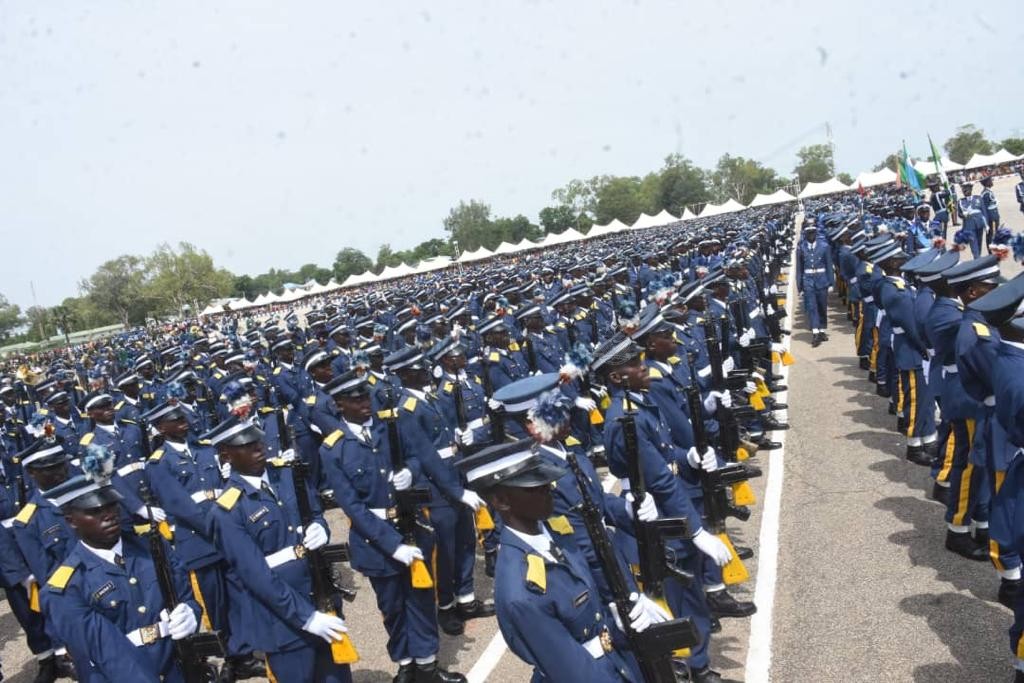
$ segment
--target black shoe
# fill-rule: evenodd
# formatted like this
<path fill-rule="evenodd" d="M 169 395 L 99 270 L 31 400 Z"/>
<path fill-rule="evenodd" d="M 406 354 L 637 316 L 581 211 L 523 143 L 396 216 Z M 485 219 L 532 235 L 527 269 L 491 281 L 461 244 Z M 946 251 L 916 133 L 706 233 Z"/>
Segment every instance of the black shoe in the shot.
<path fill-rule="evenodd" d="M 393 683 L 414 683 L 416 676 L 416 669 L 413 663 L 408 663 L 410 664 L 401 665 L 396 675 L 393 679 Z"/>
<path fill-rule="evenodd" d="M 771 411 L 785 410 L 788 409 L 788 404 L 783 402 L 779 402 L 775 400 L 771 396 L 764 399 L 766 410 Z"/>
<path fill-rule="evenodd" d="M 761 439 L 756 442 L 759 451 L 762 450 L 766 451 L 779 449 L 783 446 L 781 443 L 767 439 L 766 437 L 762 437 Z"/>
<path fill-rule="evenodd" d="M 859 367 L 863 370 L 870 370 L 870 359 L 866 357 L 859 357 Z"/>
<path fill-rule="evenodd" d="M 901 416 L 897 416 L 896 426 L 895 428 L 896 432 L 901 434 L 905 432 L 907 427 L 907 422 L 906 418 Z"/>
<path fill-rule="evenodd" d="M 816 348 L 820 345 L 822 341 L 820 335 L 821 334 L 812 334 L 812 340 L 811 345 Z"/>
<path fill-rule="evenodd" d="M 973 537 L 976 543 L 988 549 L 989 545 L 990 537 L 988 528 L 974 528 Z"/>
<path fill-rule="evenodd" d="M 897 415 L 897 411 L 895 403 L 894 404 L 891 400 L 888 405 L 888 411 L 890 415 Z"/>
<path fill-rule="evenodd" d="M 781 422 L 770 416 L 766 416 L 762 418 L 763 428 L 767 431 L 781 431 L 788 430 L 791 426 L 787 423 Z"/>
<path fill-rule="evenodd" d="M 779 381 L 784 379 L 784 375 L 772 373 L 765 377 L 766 381 Z"/>
<path fill-rule="evenodd" d="M 928 467 L 930 467 L 932 463 L 931 457 L 924 450 L 922 446 L 907 446 L 906 453 L 907 460 L 917 465 Z"/>
<path fill-rule="evenodd" d="M 52 654 L 51 655 L 39 661 L 37 673 L 31 683 L 54 683 L 58 677 L 57 656 Z"/>
<path fill-rule="evenodd" d="M 66 678 L 74 681 L 78 680 L 76 668 L 70 654 L 64 654 L 56 657 L 57 671 L 58 679 L 62 678 Z"/>
<path fill-rule="evenodd" d="M 706 593 L 706 598 L 709 609 L 712 615 L 717 618 L 743 618 L 748 617 L 757 612 L 756 607 L 753 602 L 745 602 L 737 601 L 726 589 L 721 590 L 711 591 Z"/>
<path fill-rule="evenodd" d="M 1015 679 L 1014 683 L 1024 683 L 1024 671 L 1017 670 L 1015 673 Z"/>
<path fill-rule="evenodd" d="M 770 393 L 779 393 L 788 390 L 788 385 L 780 384 L 769 384 L 768 389 Z"/>
<path fill-rule="evenodd" d="M 948 505 L 949 495 L 949 487 L 942 486 L 937 482 L 933 484 L 932 493 L 932 499 L 946 506 Z"/>
<path fill-rule="evenodd" d="M 823 331 L 819 333 L 822 342 L 824 342 L 829 341 L 829 337 L 827 333 Z"/>
<path fill-rule="evenodd" d="M 750 463 L 749 460 L 742 463 L 744 469 L 746 473 L 748 478 L 754 478 L 762 476 L 763 474 L 762 470 L 758 467 Z"/>
<path fill-rule="evenodd" d="M 436 662 L 426 665 L 416 664 L 415 683 L 467 683 L 466 677 L 460 673 L 450 672 L 440 667 Z"/>
<path fill-rule="evenodd" d="M 887 386 L 883 384 L 876 384 L 876 394 L 881 397 L 890 398 L 891 394 Z M 891 414 L 895 414 L 893 407 Z"/>
<path fill-rule="evenodd" d="M 739 559 L 744 560 L 751 559 L 754 554 L 752 548 L 744 546 L 735 545 L 734 548 Z"/>
<path fill-rule="evenodd" d="M 489 578 L 494 578 L 495 573 L 497 550 L 489 550 L 485 552 L 485 573 Z"/>
<path fill-rule="evenodd" d="M 867 378 L 870 383 L 875 384 L 876 384 L 876 373 L 873 371 L 869 370 Z"/>
<path fill-rule="evenodd" d="M 495 610 L 493 603 L 485 603 L 478 599 L 476 599 L 471 602 L 463 604 L 456 604 L 456 611 L 460 619 L 467 621 L 476 618 L 484 618 L 494 616 Z"/>
<path fill-rule="evenodd" d="M 437 611 L 437 620 L 439 625 L 444 633 L 451 636 L 458 636 L 463 634 L 465 629 L 464 622 L 459 617 L 454 606 L 443 609 L 439 608 Z"/>
<path fill-rule="evenodd" d="M 712 615 L 710 622 L 709 633 L 713 634 L 718 633 L 722 631 L 722 626 L 720 620 Z"/>
<path fill-rule="evenodd" d="M 1003 605 L 1011 609 L 1013 609 L 1021 590 L 1022 584 L 1022 579 L 1001 579 L 1001 580 L 998 592 L 998 601 Z"/>
<path fill-rule="evenodd" d="M 988 554 L 987 547 L 978 545 L 968 532 L 959 533 L 947 530 L 945 545 L 946 549 L 959 555 L 967 559 L 984 562 L 988 559 Z"/>
<path fill-rule="evenodd" d="M 255 678 L 266 678 L 266 666 L 264 662 L 250 654 L 245 656 L 228 657 L 225 661 L 221 674 L 221 679 L 224 683 L 228 683 Z"/>
<path fill-rule="evenodd" d="M 700 669 L 690 669 L 690 681 L 697 683 L 719 683 L 723 680 L 721 674 L 713 670 L 708 665 Z"/>

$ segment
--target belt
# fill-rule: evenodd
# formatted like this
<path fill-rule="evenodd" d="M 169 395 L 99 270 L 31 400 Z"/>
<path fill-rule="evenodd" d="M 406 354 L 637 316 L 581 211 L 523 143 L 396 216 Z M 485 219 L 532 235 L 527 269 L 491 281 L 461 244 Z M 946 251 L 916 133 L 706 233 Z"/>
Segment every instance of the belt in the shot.
<path fill-rule="evenodd" d="M 606 628 L 601 633 L 581 644 L 594 659 L 599 659 L 608 653 L 612 651 L 613 647 L 610 634 Z"/>
<path fill-rule="evenodd" d="M 873 296 L 867 296 L 862 299 L 863 302 L 868 303 L 872 303 L 875 301 L 874 300 Z"/>
<path fill-rule="evenodd" d="M 858 279 L 856 276 L 849 279 L 849 284 L 853 284 L 857 283 Z"/>
<path fill-rule="evenodd" d="M 697 371 L 697 375 L 700 377 L 706 377 L 712 374 L 712 369 L 710 365 L 709 365 Z"/>
<path fill-rule="evenodd" d="M 804 272 L 806 274 L 812 274 L 825 273 L 827 269 L 823 268 L 818 268 L 814 269 L 805 269 Z"/>
<path fill-rule="evenodd" d="M 7 529 L 12 528 L 15 517 L 11 517 L 0 521 L 0 526 Z"/>
<path fill-rule="evenodd" d="M 207 501 L 215 500 L 220 495 L 221 491 L 214 489 L 202 490 L 191 494 L 192 501 L 198 504 Z"/>
<path fill-rule="evenodd" d="M 452 445 L 443 449 L 439 449 L 437 452 L 441 459 L 446 459 L 451 458 L 455 453 L 455 449 Z"/>
<path fill-rule="evenodd" d="M 761 311 L 759 308 L 755 308 L 754 310 L 750 312 L 749 317 L 751 318 L 755 318 L 760 316 L 761 315 Z"/>
<path fill-rule="evenodd" d="M 387 521 L 392 521 L 397 519 L 397 510 L 394 506 L 389 508 L 369 508 L 369 512 L 381 519 Z"/>
<path fill-rule="evenodd" d="M 268 567 L 272 569 L 292 561 L 303 558 L 306 552 L 305 546 L 300 545 L 286 547 L 280 550 L 264 556 Z"/>
<path fill-rule="evenodd" d="M 897 326 L 893 326 L 891 331 L 895 334 L 904 334 L 905 330 L 901 327 Z"/>
<path fill-rule="evenodd" d="M 117 469 L 116 472 L 119 476 L 123 477 L 134 472 L 144 469 L 145 465 L 145 461 L 137 461 L 123 466 Z"/>
<path fill-rule="evenodd" d="M 991 395 L 986 397 L 983 401 L 984 405 L 988 407 L 994 407 L 996 404 L 995 395 Z"/>
<path fill-rule="evenodd" d="M 471 430 L 481 428 L 485 426 L 486 422 L 484 417 L 480 417 L 475 419 L 468 422 L 466 428 Z"/>
<path fill-rule="evenodd" d="M 161 621 L 154 624 L 142 627 L 126 633 L 125 635 L 132 644 L 137 647 L 148 645 L 168 636 L 170 634 L 169 629 L 169 625 L 167 621 Z"/>
<path fill-rule="evenodd" d="M 942 368 L 943 372 L 947 374 L 954 374 L 958 373 L 958 366 L 955 364 L 951 364 L 949 365 L 944 365 Z"/>

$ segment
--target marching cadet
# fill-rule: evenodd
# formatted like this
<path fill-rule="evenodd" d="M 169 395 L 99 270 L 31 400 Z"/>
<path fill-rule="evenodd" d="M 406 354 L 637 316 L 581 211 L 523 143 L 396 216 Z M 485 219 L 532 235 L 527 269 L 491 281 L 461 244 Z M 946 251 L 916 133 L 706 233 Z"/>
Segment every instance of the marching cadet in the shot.
<path fill-rule="evenodd" d="M 485 344 L 482 356 L 482 362 L 483 372 L 488 375 L 489 382 L 493 392 L 518 379 L 525 377 L 529 374 L 529 369 L 521 351 L 517 349 L 512 349 L 510 330 L 502 316 L 496 316 L 483 323 L 480 327 L 480 332 Z M 484 379 L 485 387 L 488 382 Z"/>
<path fill-rule="evenodd" d="M 42 409 L 38 415 L 45 415 L 47 421 L 51 421 L 55 429 L 55 433 L 67 444 L 72 456 L 76 457 L 80 455 L 79 441 L 86 429 L 86 425 L 80 414 L 72 405 L 69 394 L 65 390 L 58 389 L 48 396 L 45 400 L 48 409 L 45 413 Z"/>
<path fill-rule="evenodd" d="M 193 598 L 188 579 L 168 549 L 177 606 L 167 613 L 154 562 L 146 547 L 132 534 L 121 532 L 121 496 L 105 477 L 112 471 L 114 454 L 99 447 L 84 475 L 76 476 L 45 493 L 59 507 L 78 538 L 65 559 L 48 579 L 41 595 L 44 612 L 59 638 L 66 643 L 76 663 L 80 681 L 184 682 L 183 675 L 175 660 L 171 641 L 185 638 L 197 630 L 201 611 Z"/>
<path fill-rule="evenodd" d="M 467 353 L 461 341 L 452 339 L 442 343 L 430 352 L 442 373 L 438 382 L 438 403 L 448 424 L 453 430 L 457 439 L 467 447 L 487 442 L 490 438 L 489 429 L 485 419 L 487 406 L 485 392 L 479 378 L 470 376 L 467 370 Z M 459 428 L 460 419 L 466 419 L 466 429 Z M 471 435 L 463 438 L 464 431 L 469 431 Z M 459 418 L 459 405 L 464 414 Z M 457 400 L 456 389 L 459 395 Z"/>
<path fill-rule="evenodd" d="M 215 544 L 230 568 L 227 577 L 230 634 L 229 651 L 259 650 L 265 653 L 268 676 L 277 681 L 323 681 L 327 683 L 351 682 L 350 666 L 333 662 L 329 644 L 342 638 L 347 631 L 343 618 L 317 610 L 310 600 L 312 584 L 307 563 L 302 560 L 306 552 L 328 544 L 327 524 L 322 518 L 313 487 L 307 485 L 307 494 L 315 519 L 306 529 L 302 526 L 291 469 L 283 466 L 271 478 L 263 443 L 264 433 L 252 421 L 231 416 L 204 436 L 231 467 L 231 473 L 207 518 Z"/>
<path fill-rule="evenodd" d="M 998 203 L 993 188 L 993 177 L 989 175 L 982 178 L 980 182 L 983 188 L 980 196 L 986 224 L 986 242 L 988 253 L 992 254 L 992 247 L 994 243 L 995 231 L 999 228 L 1000 222 L 1000 216 L 998 208 Z"/>
<path fill-rule="evenodd" d="M 303 397 L 300 370 L 294 365 L 295 357 L 295 346 L 290 337 L 284 336 L 271 346 L 271 350 L 275 357 L 276 362 L 271 372 L 271 380 L 276 389 L 279 396 L 289 405 L 297 408 Z"/>
<path fill-rule="evenodd" d="M 352 567 L 368 578 L 374 591 L 389 636 L 387 645 L 389 656 L 399 667 L 394 683 L 465 683 L 465 676 L 440 668 L 436 659 L 439 646 L 437 613 L 432 581 L 417 574 L 428 571 L 423 565 L 425 557 L 430 557 L 434 542 L 433 531 L 420 510 L 407 510 L 416 520 L 405 533 L 399 531 L 396 506 L 400 492 L 410 490 L 421 471 L 416 449 L 405 454 L 392 454 L 391 436 L 383 421 L 373 413 L 366 375 L 350 372 L 331 381 L 326 390 L 338 403 L 343 420 L 342 426 L 324 438 L 320 453 L 326 479 L 351 523 L 350 542 Z M 410 348 L 398 353 L 422 359 L 422 354 Z M 395 472 L 396 455 L 405 466 Z M 397 440 L 404 442 L 400 433 Z"/>
<path fill-rule="evenodd" d="M 812 346 L 817 346 L 828 339 L 826 332 L 827 326 L 827 308 L 826 294 L 834 287 L 834 276 L 831 252 L 825 241 L 818 240 L 818 228 L 812 223 L 804 226 L 803 237 L 797 248 L 795 270 L 797 292 L 803 295 L 804 306 L 812 336 Z"/>
<path fill-rule="evenodd" d="M 214 500 L 222 494 L 220 468 L 214 449 L 207 445 L 201 445 L 193 435 L 184 408 L 176 401 L 172 400 L 161 404 L 145 415 L 146 424 L 153 426 L 163 439 L 163 444 L 151 454 L 146 467 L 150 488 L 167 514 L 168 522 L 174 526 L 174 552 L 188 574 L 195 597 L 202 610 L 202 623 L 227 635 L 230 629 L 227 617 L 227 590 L 225 580 L 226 564 L 211 539 L 207 520 Z M 265 668 L 252 656 L 251 651 L 237 652 L 229 651 L 222 677 L 228 681 L 265 675 Z"/>
<path fill-rule="evenodd" d="M 1015 185 L 1015 196 L 1019 206 L 1020 211 L 1024 214 L 1024 169 L 1020 169 L 1018 173 L 1022 180 Z"/>
<path fill-rule="evenodd" d="M 480 491 L 504 519 L 495 578 L 495 592 L 500 630 L 511 651 L 535 668 L 532 680 L 579 681 L 614 683 L 644 681 L 634 657 L 622 646 L 622 636 L 614 621 L 621 618 L 595 579 L 586 558 L 574 541 L 574 535 L 565 528 L 564 518 L 557 523 L 550 522 L 554 508 L 552 485 L 569 474 L 565 466 L 534 452 L 532 438 L 511 443 L 489 447 L 459 463 L 472 487 Z M 640 632 L 668 616 L 640 593 L 628 617 L 634 630 Z"/>
<path fill-rule="evenodd" d="M 934 214 L 934 219 L 940 223 L 942 232 L 939 236 L 945 238 L 947 231 L 950 218 L 949 207 L 952 201 L 949 191 L 941 187 L 939 178 L 933 177 L 928 180 L 928 188 L 930 192 L 928 203 Z"/>
<path fill-rule="evenodd" d="M 565 348 L 559 341 L 557 335 L 546 330 L 540 307 L 534 304 L 529 304 L 516 313 L 517 319 L 523 327 L 523 340 L 522 349 L 530 372 L 556 372 L 561 367 Z"/>
<path fill-rule="evenodd" d="M 115 406 L 115 420 L 119 422 L 128 422 L 137 423 L 140 413 L 141 415 L 139 377 L 134 371 L 129 371 L 114 378 L 113 383 L 116 390 L 114 397 L 116 401 Z"/>
<path fill-rule="evenodd" d="M 135 363 L 134 371 L 141 377 L 141 385 L 139 394 L 141 403 L 140 410 L 145 411 L 151 410 L 157 404 L 159 393 L 159 384 L 156 374 L 155 363 L 147 356 L 142 356 Z"/>
<path fill-rule="evenodd" d="M 973 258 L 977 259 L 981 253 L 981 245 L 987 226 L 984 210 L 984 204 L 981 197 L 972 195 L 973 183 L 964 181 L 960 186 L 964 196 L 957 201 L 957 213 L 963 220 L 963 226 L 959 232 L 965 236 L 970 247 Z"/>

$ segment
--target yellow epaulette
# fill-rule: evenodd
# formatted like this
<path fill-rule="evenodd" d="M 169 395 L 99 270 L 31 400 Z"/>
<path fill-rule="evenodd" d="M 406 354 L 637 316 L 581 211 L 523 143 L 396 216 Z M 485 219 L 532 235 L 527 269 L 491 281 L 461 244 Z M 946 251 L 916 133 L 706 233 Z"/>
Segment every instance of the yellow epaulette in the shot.
<path fill-rule="evenodd" d="M 873 273 L 873 264 L 869 263 L 866 263 L 865 268 L 865 272 L 869 274 Z"/>
<path fill-rule="evenodd" d="M 541 593 L 546 593 L 546 568 L 542 557 L 534 554 L 526 554 L 527 567 L 525 579 L 528 587 L 533 587 Z"/>
<path fill-rule="evenodd" d="M 90 444 L 94 437 L 94 433 L 90 432 L 82 436 L 80 440 L 80 445 L 86 446 Z"/>
<path fill-rule="evenodd" d="M 499 352 L 495 351 L 491 351 L 488 357 L 490 362 L 499 362 L 501 357 Z"/>
<path fill-rule="evenodd" d="M 655 367 L 649 367 L 648 370 L 649 377 L 653 379 L 662 379 L 663 377 L 661 370 Z"/>
<path fill-rule="evenodd" d="M 377 414 L 380 419 L 389 419 L 394 417 L 394 411 L 390 409 L 377 410 Z"/>
<path fill-rule="evenodd" d="M 261 375 L 256 375 L 256 379 L 261 382 L 266 382 L 266 378 Z"/>
<path fill-rule="evenodd" d="M 704 322 L 704 318 L 702 317 L 698 317 L 695 319 L 695 323 L 700 324 Z"/>
<path fill-rule="evenodd" d="M 557 533 L 564 535 L 571 535 L 574 530 L 571 524 L 566 516 L 563 515 L 559 516 L 551 517 L 547 520 L 550 528 Z"/>
<path fill-rule="evenodd" d="M 282 370 L 283 369 L 279 366 L 273 369 L 272 374 L 276 376 L 280 374 Z"/>
<path fill-rule="evenodd" d="M 212 376 L 216 379 L 220 379 L 224 376 L 221 372 L 217 371 L 218 372 L 214 372 Z"/>
<path fill-rule="evenodd" d="M 323 439 L 323 443 L 329 447 L 333 447 L 335 444 L 345 433 L 341 430 L 336 430 Z"/>
<path fill-rule="evenodd" d="M 310 406 L 314 406 L 316 402 L 316 395 L 312 395 L 307 397 L 306 396 L 305 403 Z"/>
<path fill-rule="evenodd" d="M 482 385 L 482 382 L 479 376 L 475 376 L 474 379 L 475 382 Z"/>
<path fill-rule="evenodd" d="M 199 439 L 198 442 L 201 445 L 211 445 L 211 441 L 208 439 Z"/>
<path fill-rule="evenodd" d="M 15 521 L 16 521 L 27 526 L 38 506 L 34 503 L 26 503 L 15 517 Z"/>
<path fill-rule="evenodd" d="M 370 374 L 367 380 L 367 382 L 371 385 L 372 385 L 376 384 L 378 380 L 377 380 L 376 376 Z"/>
<path fill-rule="evenodd" d="M 556 327 L 560 329 L 565 329 L 566 327 L 566 323 L 562 321 L 560 321 L 556 323 Z M 549 327 L 547 331 L 551 331 Z"/>
<path fill-rule="evenodd" d="M 508 350 L 511 351 L 517 351 L 521 350 L 521 348 L 517 341 L 511 341 L 509 344 Z"/>
<path fill-rule="evenodd" d="M 973 322 L 972 324 L 976 334 L 980 337 L 989 337 L 990 333 L 989 328 L 984 323 L 978 322 Z"/>
<path fill-rule="evenodd" d="M 259 408 L 259 414 L 264 415 L 272 413 L 276 412 L 275 411 L 275 409 L 271 407 L 265 406 Z"/>
<path fill-rule="evenodd" d="M 164 450 L 161 448 L 153 452 L 149 458 L 150 461 L 157 462 L 162 458 L 164 454 Z"/>
<path fill-rule="evenodd" d="M 119 410 L 124 406 L 125 402 L 124 400 L 121 400 L 114 406 L 115 410 Z"/>
<path fill-rule="evenodd" d="M 668 360 L 669 364 L 673 365 L 677 364 L 681 362 L 681 358 L 677 356 L 672 356 L 668 358 Z"/>
<path fill-rule="evenodd" d="M 270 466 L 278 468 L 291 466 L 290 465 L 292 461 L 280 457 L 272 458 L 267 461 Z"/>
<path fill-rule="evenodd" d="M 586 318 L 587 317 L 587 313 L 583 311 L 579 311 L 575 316 L 575 320 L 582 320 Z"/>
<path fill-rule="evenodd" d="M 570 435 L 565 438 L 564 443 L 568 447 L 581 445 L 581 442 L 575 437 Z"/>
<path fill-rule="evenodd" d="M 402 406 L 405 409 L 410 412 L 414 412 L 415 408 L 417 404 L 417 398 L 410 396 L 405 401 Z"/>
<path fill-rule="evenodd" d="M 231 510 L 237 502 L 242 493 L 241 489 L 235 486 L 232 486 L 224 491 L 216 500 L 217 504 L 227 510 Z"/>
<path fill-rule="evenodd" d="M 454 390 L 454 386 L 453 382 L 447 381 L 443 386 L 443 391 L 446 393 L 450 393 Z"/>
<path fill-rule="evenodd" d="M 60 565 L 47 580 L 47 585 L 57 590 L 62 591 L 66 588 L 76 568 L 66 565 Z"/>

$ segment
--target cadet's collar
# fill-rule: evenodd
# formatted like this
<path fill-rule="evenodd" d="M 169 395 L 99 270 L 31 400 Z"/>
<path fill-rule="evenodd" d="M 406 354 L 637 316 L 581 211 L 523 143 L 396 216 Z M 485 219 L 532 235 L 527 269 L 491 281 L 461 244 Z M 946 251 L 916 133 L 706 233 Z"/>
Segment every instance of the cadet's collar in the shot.
<path fill-rule="evenodd" d="M 358 440 L 363 441 L 362 429 L 365 429 L 369 431 L 372 430 L 373 424 L 372 418 L 364 423 L 356 423 L 345 420 L 345 424 L 347 425 L 350 432 L 355 435 Z"/>
<path fill-rule="evenodd" d="M 525 534 L 510 527 L 507 527 L 509 531 L 529 547 L 550 562 L 558 562 L 551 551 L 552 543 L 552 539 L 546 527 L 541 525 L 541 534 Z"/>
<path fill-rule="evenodd" d="M 279 366 L 283 368 L 284 370 L 288 370 L 290 371 L 293 367 L 293 365 L 282 361 L 278 361 Z"/>
<path fill-rule="evenodd" d="M 124 401 L 133 406 L 138 404 L 138 400 L 132 398 L 126 394 L 122 395 Z"/>
<path fill-rule="evenodd" d="M 414 389 L 410 387 L 406 387 L 406 390 L 416 398 L 421 401 L 427 401 L 427 394 L 423 391 L 418 389 Z"/>
<path fill-rule="evenodd" d="M 82 541 L 82 546 L 90 552 L 102 560 L 112 565 L 117 566 L 115 559 L 117 556 L 124 557 L 122 540 L 119 538 L 115 545 L 109 549 L 96 548 Z"/>
<path fill-rule="evenodd" d="M 114 424 L 107 425 L 98 423 L 96 423 L 96 427 L 102 429 L 110 434 L 114 434 L 116 430 L 116 425 Z"/>
<path fill-rule="evenodd" d="M 269 478 L 266 471 L 260 476 L 254 476 L 238 473 L 238 476 L 253 489 L 259 491 L 264 483 L 269 486 Z"/>
<path fill-rule="evenodd" d="M 164 440 L 164 445 L 169 447 L 173 450 L 179 453 L 189 453 L 190 451 L 189 447 L 187 442 L 176 442 L 168 440 Z"/>

